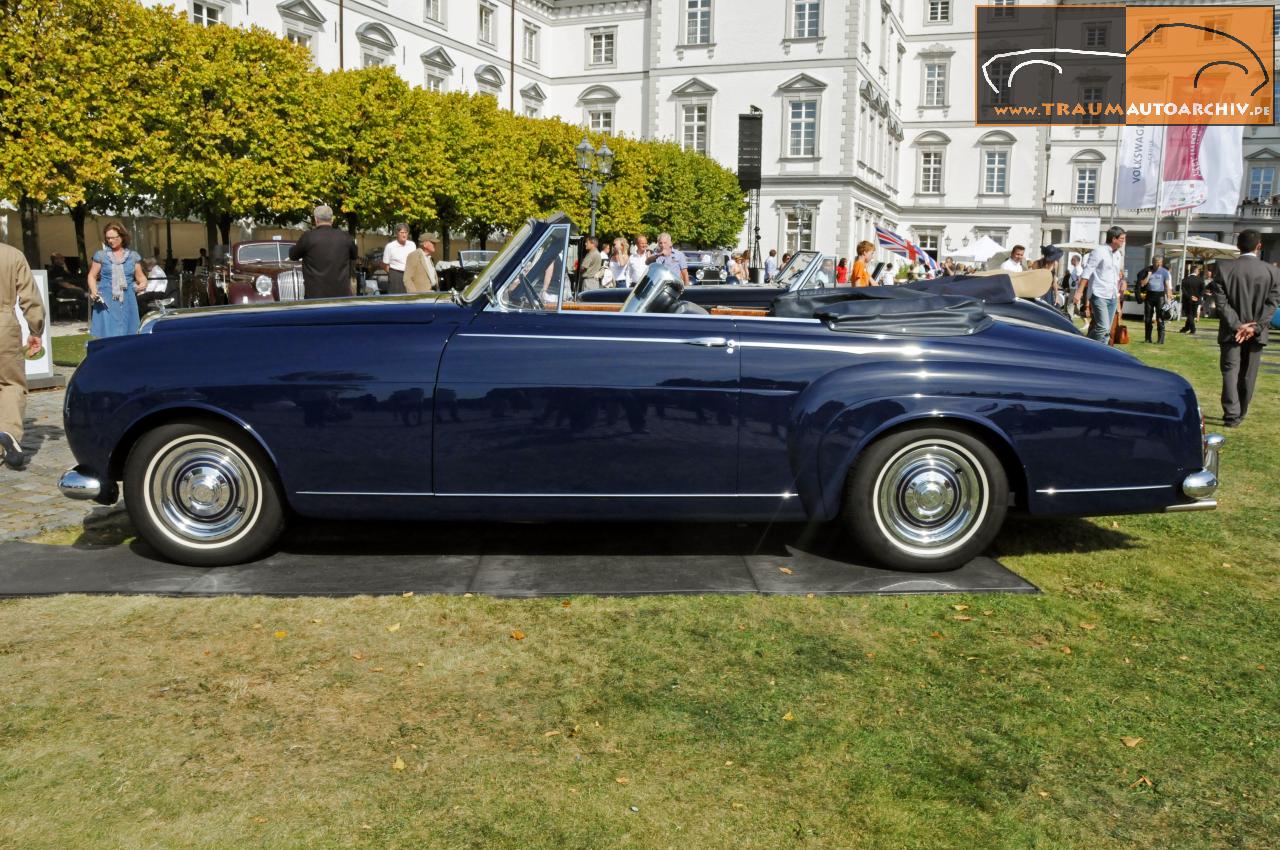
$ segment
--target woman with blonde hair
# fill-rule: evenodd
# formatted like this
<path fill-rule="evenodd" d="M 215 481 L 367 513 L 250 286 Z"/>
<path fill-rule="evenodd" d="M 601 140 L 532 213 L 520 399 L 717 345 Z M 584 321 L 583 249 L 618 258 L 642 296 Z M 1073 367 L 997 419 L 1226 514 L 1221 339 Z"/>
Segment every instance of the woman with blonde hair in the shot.
<path fill-rule="evenodd" d="M 613 240 L 608 263 L 609 276 L 612 287 L 627 288 L 634 286 L 637 281 L 633 279 L 633 267 L 631 263 L 630 246 L 624 237 L 619 236 Z"/>
<path fill-rule="evenodd" d="M 93 254 L 87 282 L 93 307 L 90 331 L 91 337 L 100 338 L 134 334 L 139 326 L 137 295 L 146 290 L 148 282 L 141 258 L 136 252 L 130 249 L 130 235 L 120 222 L 112 221 L 105 225 L 102 232 L 105 247 Z"/>

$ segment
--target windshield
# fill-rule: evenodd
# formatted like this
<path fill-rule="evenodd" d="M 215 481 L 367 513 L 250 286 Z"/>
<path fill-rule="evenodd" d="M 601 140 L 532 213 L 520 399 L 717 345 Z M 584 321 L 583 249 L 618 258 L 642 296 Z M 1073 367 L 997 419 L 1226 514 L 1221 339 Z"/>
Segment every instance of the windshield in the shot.
<path fill-rule="evenodd" d="M 281 259 L 280 247 L 285 243 L 282 242 L 273 242 L 269 243 L 249 244 L 240 246 L 237 251 L 237 259 L 239 264 L 266 263 L 279 263 Z"/>
<path fill-rule="evenodd" d="M 501 251 L 496 254 L 462 293 L 462 302 L 471 303 L 482 295 L 493 281 L 497 271 L 503 267 L 511 257 L 523 249 L 532 229 L 532 222 L 526 222 L 517 233 L 511 237 Z"/>
<path fill-rule="evenodd" d="M 806 250 L 797 252 L 779 272 L 774 284 L 788 288 L 802 277 L 804 272 L 819 256 L 817 251 Z"/>

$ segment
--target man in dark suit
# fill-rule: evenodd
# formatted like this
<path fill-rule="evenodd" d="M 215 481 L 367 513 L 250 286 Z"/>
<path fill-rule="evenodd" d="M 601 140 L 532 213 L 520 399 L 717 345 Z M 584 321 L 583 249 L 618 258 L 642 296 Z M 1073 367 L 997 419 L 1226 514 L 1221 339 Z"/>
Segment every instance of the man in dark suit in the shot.
<path fill-rule="evenodd" d="M 1195 265 L 1183 280 L 1181 289 L 1182 309 L 1185 318 L 1184 327 L 1178 332 L 1196 334 L 1196 322 L 1204 294 L 1204 281 L 1200 274 L 1200 267 Z"/>
<path fill-rule="evenodd" d="M 333 210 L 327 205 L 319 205 L 314 211 L 315 228 L 303 234 L 290 250 L 289 255 L 290 260 L 302 260 L 306 299 L 343 297 L 352 295 L 351 274 L 352 263 L 357 257 L 356 243 L 349 236 L 333 226 Z"/>
<path fill-rule="evenodd" d="M 1218 339 L 1220 350 L 1220 364 L 1223 377 L 1222 402 L 1225 427 L 1236 427 L 1245 418 L 1253 392 L 1262 350 L 1268 340 L 1268 325 L 1280 302 L 1280 270 L 1262 261 L 1259 256 L 1261 237 L 1257 230 L 1247 229 L 1238 234 L 1237 245 L 1242 255 L 1238 260 L 1218 260 L 1214 297 L 1220 320 Z"/>

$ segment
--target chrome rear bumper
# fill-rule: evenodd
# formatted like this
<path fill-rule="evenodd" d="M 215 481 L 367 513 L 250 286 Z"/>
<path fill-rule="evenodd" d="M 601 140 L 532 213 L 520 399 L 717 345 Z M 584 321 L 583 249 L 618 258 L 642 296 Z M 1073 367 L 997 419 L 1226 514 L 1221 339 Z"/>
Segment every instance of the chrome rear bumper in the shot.
<path fill-rule="evenodd" d="M 1217 501 L 1212 498 L 1220 484 L 1218 476 L 1220 453 L 1225 444 L 1225 437 L 1218 433 L 1205 434 L 1203 442 L 1203 468 L 1186 476 L 1181 487 L 1183 494 L 1197 501 L 1169 506 L 1165 508 L 1165 512 L 1177 512 L 1211 510 L 1217 508 Z"/>
<path fill-rule="evenodd" d="M 58 486 L 63 495 L 76 500 L 93 500 L 98 498 L 102 492 L 101 482 L 96 478 L 85 475 L 77 468 L 73 468 L 65 472 L 59 481 Z"/>

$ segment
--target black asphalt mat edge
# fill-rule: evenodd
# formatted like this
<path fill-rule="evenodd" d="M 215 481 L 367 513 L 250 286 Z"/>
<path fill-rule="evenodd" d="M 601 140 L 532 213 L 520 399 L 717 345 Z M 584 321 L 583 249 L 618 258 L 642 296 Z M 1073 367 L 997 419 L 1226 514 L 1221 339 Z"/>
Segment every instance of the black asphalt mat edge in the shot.
<path fill-rule="evenodd" d="M 110 546 L 56 546 L 14 542 L 0 543 L 0 598 L 69 594 L 193 596 L 246 595 L 283 596 L 330 596 L 469 593 L 516 598 L 575 595 L 736 594 L 826 595 L 952 593 L 1040 593 L 1038 588 L 989 557 L 978 557 L 956 570 L 937 573 L 897 572 L 851 562 L 852 546 L 841 535 L 800 525 L 726 525 L 580 524 L 532 525 L 462 523 L 443 525 L 314 526 L 289 533 L 279 551 L 251 564 L 204 569 L 166 563 L 140 542 Z"/>

